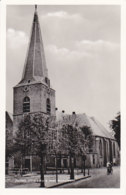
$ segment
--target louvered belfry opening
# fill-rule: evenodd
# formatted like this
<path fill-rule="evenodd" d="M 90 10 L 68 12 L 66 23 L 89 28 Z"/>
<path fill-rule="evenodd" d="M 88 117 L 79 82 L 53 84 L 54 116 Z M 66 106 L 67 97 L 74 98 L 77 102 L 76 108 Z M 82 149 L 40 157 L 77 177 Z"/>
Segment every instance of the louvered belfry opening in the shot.
<path fill-rule="evenodd" d="M 29 97 L 25 97 L 23 101 L 23 112 L 30 112 L 30 98 Z"/>
<path fill-rule="evenodd" d="M 50 100 L 51 99 L 47 98 L 46 103 L 47 113 L 50 114 L 51 112 L 51 105 Z"/>

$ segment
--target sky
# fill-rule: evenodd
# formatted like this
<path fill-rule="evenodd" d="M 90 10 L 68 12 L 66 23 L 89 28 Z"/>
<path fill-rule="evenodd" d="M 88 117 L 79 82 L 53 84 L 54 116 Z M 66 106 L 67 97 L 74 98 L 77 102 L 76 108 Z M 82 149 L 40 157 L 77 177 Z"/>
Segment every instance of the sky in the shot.
<path fill-rule="evenodd" d="M 89 116 L 93 116 L 103 124 L 107 128 L 109 128 L 109 121 L 113 119 L 120 110 L 120 5 L 42 5 L 38 5 L 38 12 L 45 52 L 47 66 L 52 88 L 56 90 L 56 106 L 59 111 L 65 110 L 66 113 L 71 113 L 74 111 L 77 113 L 85 113 Z M 6 36 L 7 40 L 6 55 L 6 110 L 13 114 L 13 88 L 21 79 L 27 51 L 34 11 L 34 5 L 7 5 L 7 31 Z"/>

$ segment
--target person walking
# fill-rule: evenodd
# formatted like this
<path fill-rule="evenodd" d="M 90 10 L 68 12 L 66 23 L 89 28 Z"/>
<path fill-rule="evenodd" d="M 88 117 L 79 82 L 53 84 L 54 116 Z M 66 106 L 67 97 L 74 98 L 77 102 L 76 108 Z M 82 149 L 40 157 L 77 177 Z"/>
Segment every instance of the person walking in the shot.
<path fill-rule="evenodd" d="M 106 165 L 107 169 L 107 174 L 108 176 L 111 172 L 111 163 L 109 162 L 107 162 L 107 167 Z"/>

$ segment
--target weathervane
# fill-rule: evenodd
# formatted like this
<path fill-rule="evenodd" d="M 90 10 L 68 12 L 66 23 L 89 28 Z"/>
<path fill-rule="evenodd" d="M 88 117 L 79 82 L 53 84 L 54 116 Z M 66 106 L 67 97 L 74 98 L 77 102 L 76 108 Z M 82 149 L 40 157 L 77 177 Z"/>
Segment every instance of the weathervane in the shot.
<path fill-rule="evenodd" d="M 35 11 L 37 11 L 37 5 L 35 5 Z"/>

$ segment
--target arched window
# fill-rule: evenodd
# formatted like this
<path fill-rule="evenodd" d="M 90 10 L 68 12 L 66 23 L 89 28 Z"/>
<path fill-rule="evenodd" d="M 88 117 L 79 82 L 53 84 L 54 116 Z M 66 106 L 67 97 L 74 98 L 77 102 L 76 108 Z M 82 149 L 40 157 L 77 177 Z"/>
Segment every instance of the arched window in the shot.
<path fill-rule="evenodd" d="M 100 140 L 99 146 L 100 156 L 102 156 L 102 141 Z"/>
<path fill-rule="evenodd" d="M 29 97 L 25 97 L 23 101 L 23 112 L 30 112 L 30 98 Z"/>
<path fill-rule="evenodd" d="M 50 100 L 51 99 L 47 98 L 46 103 L 46 109 L 48 114 L 50 114 L 51 110 L 51 107 Z"/>

